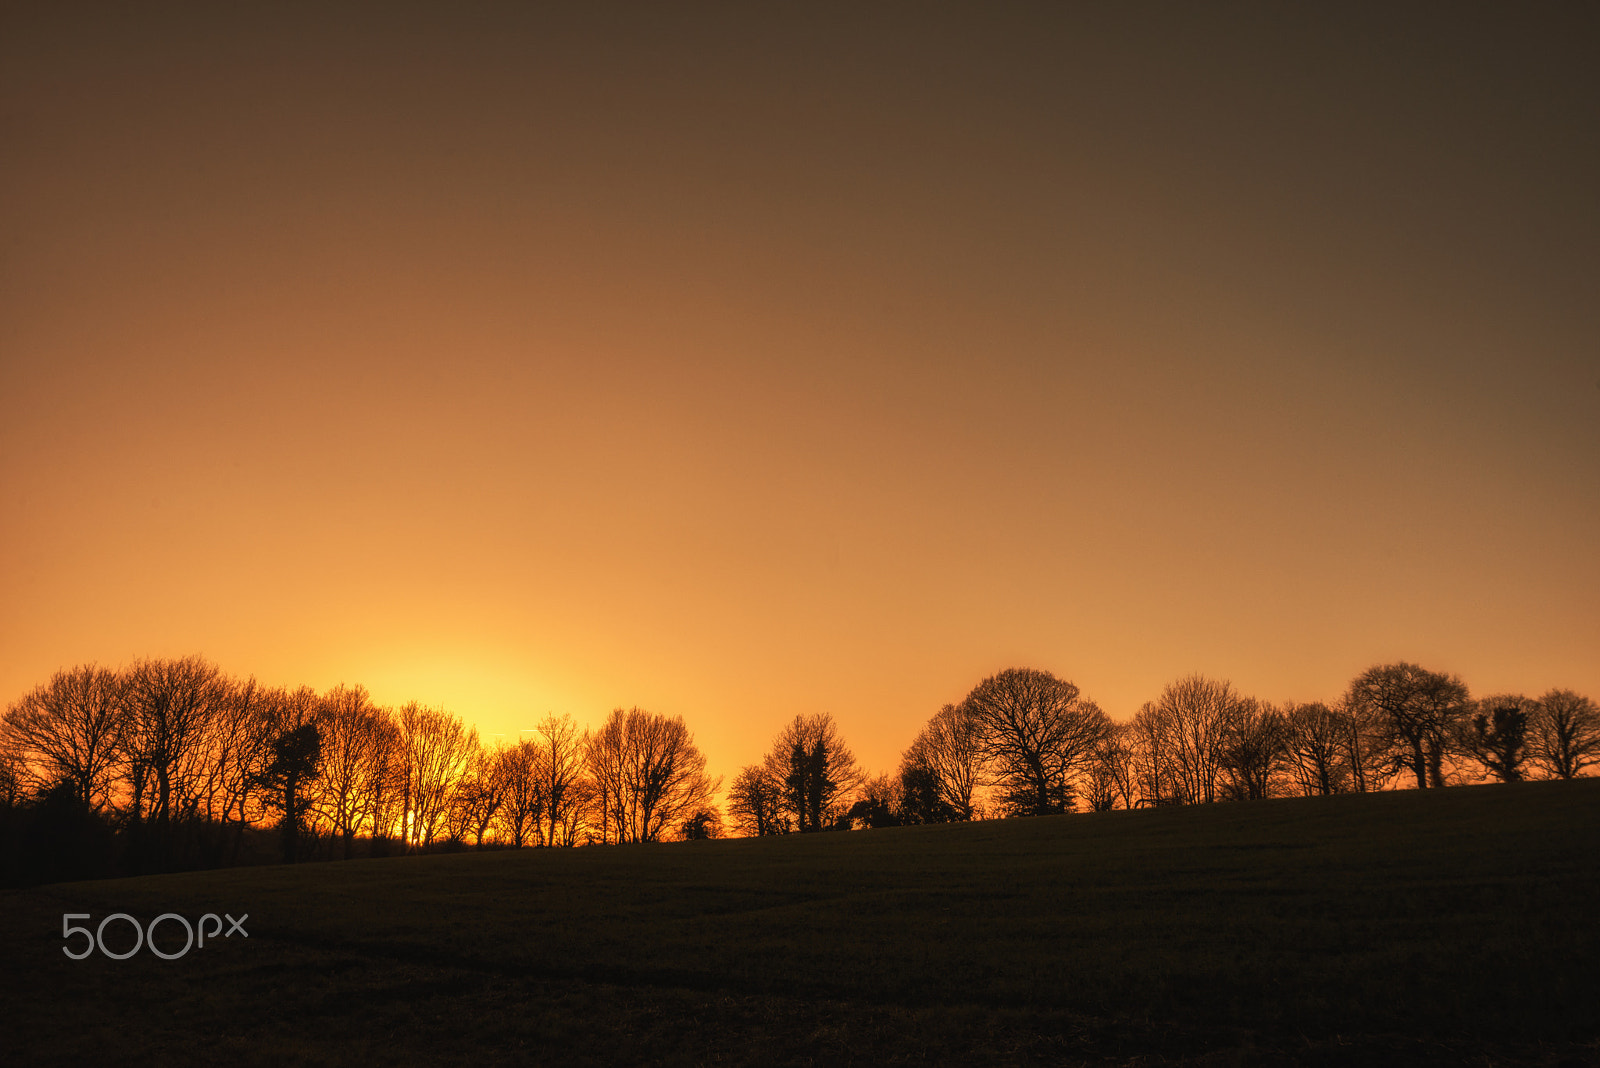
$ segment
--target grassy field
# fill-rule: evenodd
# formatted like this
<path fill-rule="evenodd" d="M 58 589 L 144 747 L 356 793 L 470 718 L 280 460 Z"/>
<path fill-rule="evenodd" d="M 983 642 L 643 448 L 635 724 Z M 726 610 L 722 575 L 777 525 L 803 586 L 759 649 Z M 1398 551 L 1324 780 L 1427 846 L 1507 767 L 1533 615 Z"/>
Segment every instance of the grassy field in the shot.
<path fill-rule="evenodd" d="M 17 1064 L 660 1063 L 755 1064 L 1031 1063 L 1098 1064 L 1590 1064 L 1600 1060 L 1600 780 L 1249 803 L 755 840 L 434 856 L 247 869 L 44 887 L 0 894 L 0 938 L 6 948 L 0 1061 Z M 67 960 L 60 947 L 63 912 L 130 913 L 146 923 L 158 914 L 248 913 L 249 938 L 218 939 L 180 959 Z M 130 927 L 107 928 L 112 949 L 132 944 Z"/>

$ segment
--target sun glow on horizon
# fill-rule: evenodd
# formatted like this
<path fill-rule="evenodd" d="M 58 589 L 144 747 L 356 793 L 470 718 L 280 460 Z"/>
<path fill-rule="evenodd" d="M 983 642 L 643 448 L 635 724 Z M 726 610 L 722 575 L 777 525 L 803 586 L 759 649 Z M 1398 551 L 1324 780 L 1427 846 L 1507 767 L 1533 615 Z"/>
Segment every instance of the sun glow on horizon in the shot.
<path fill-rule="evenodd" d="M 1508 9 L 1486 21 L 1328 11 L 1261 20 L 1183 16 L 1153 20 L 1060 5 L 1022 15 L 975 6 L 919 14 L 658 12 L 672 47 L 585 8 L 344 21 L 315 6 L 256 17 L 221 8 L 195 32 L 130 9 L 114 27 L 45 6 L 0 32 L 0 81 L 9 127 L 0 381 L 0 701 L 14 700 L 64 666 L 195 654 L 274 686 L 362 684 L 382 706 L 422 702 L 507 739 L 551 713 L 592 728 L 617 706 L 683 717 L 717 773 L 733 776 L 796 714 L 831 713 L 864 765 L 887 772 L 927 718 L 997 670 L 1026 665 L 1070 679 L 1118 720 L 1192 670 L 1269 701 L 1329 700 L 1369 665 L 1402 658 L 1462 676 L 1474 691 L 1600 690 L 1600 406 L 1591 339 L 1597 337 L 1591 39 Z"/>

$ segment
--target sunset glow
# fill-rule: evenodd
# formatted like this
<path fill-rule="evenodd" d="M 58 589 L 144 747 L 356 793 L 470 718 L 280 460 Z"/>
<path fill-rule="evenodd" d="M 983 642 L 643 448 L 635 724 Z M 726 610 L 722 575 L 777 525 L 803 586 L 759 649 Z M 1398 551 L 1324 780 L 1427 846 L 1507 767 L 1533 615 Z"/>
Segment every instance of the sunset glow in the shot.
<path fill-rule="evenodd" d="M 1600 236 L 1592 54 L 1524 24 L 1396 20 L 1387 43 L 1333 14 L 1311 27 L 1263 20 L 1245 35 L 1195 10 L 1149 25 L 1133 16 L 920 11 L 675 14 L 386 9 L 382 26 L 313 9 L 155 17 L 8 14 L 0 40 L 7 150 L 0 181 L 7 235 L 0 276 L 0 695 L 9 702 L 65 666 L 197 654 L 273 685 L 363 684 L 383 706 L 419 700 L 508 738 L 550 711 L 593 725 L 618 706 L 685 717 L 715 776 L 754 762 L 795 715 L 830 712 L 865 767 L 887 772 L 928 717 L 1001 668 L 1031 665 L 1070 679 L 1119 721 L 1177 677 L 1201 671 L 1268 701 L 1333 699 L 1368 666 L 1401 659 L 1461 675 L 1473 692 L 1600 691 Z"/>

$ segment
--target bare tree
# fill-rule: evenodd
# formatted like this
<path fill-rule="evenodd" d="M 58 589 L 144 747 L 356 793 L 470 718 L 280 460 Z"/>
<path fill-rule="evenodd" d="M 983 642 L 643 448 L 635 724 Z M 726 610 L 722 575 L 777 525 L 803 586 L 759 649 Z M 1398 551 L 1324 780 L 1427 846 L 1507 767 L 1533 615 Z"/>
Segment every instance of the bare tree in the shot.
<path fill-rule="evenodd" d="M 5 713 L 3 729 L 7 744 L 19 759 L 19 778 L 36 790 L 63 780 L 71 782 L 77 798 L 87 809 L 98 810 L 109 805 L 118 755 L 117 746 L 122 711 L 121 680 L 110 670 L 90 665 L 57 672 L 50 680 L 22 698 Z"/>
<path fill-rule="evenodd" d="M 1137 733 L 1133 723 L 1114 724 L 1112 738 L 1103 748 L 1099 758 L 1107 765 L 1118 797 L 1124 808 L 1131 809 L 1135 806 L 1138 795 L 1137 766 L 1136 759 Z"/>
<path fill-rule="evenodd" d="M 452 812 L 457 814 L 452 837 L 463 840 L 470 834 L 474 840 L 474 847 L 481 850 L 489 826 L 505 801 L 505 782 L 497 772 L 507 747 L 502 745 L 491 749 L 479 748 L 473 753 L 468 771 L 457 785 L 451 804 Z"/>
<path fill-rule="evenodd" d="M 963 707 L 946 704 L 934 715 L 902 756 L 901 777 L 911 776 L 911 789 L 916 792 L 918 779 L 924 777 L 931 783 L 936 805 L 923 805 L 931 812 L 942 804 L 952 819 L 969 820 L 973 818 L 975 795 L 982 781 L 984 758 L 983 734 L 978 721 Z"/>
<path fill-rule="evenodd" d="M 598 789 L 592 778 L 585 774 L 577 777 L 569 784 L 562 809 L 548 809 L 559 814 L 551 817 L 553 837 L 545 845 L 569 847 L 584 843 L 604 842 L 603 808 Z M 586 747 L 588 736 L 586 732 L 582 737 Z"/>
<path fill-rule="evenodd" d="M 1321 702 L 1288 706 L 1286 714 L 1286 762 L 1295 783 L 1304 796 L 1329 795 L 1349 789 L 1351 779 L 1345 740 L 1349 726 L 1341 713 L 1334 712 Z"/>
<path fill-rule="evenodd" d="M 450 801 L 458 784 L 467 772 L 472 755 L 479 746 L 476 731 L 466 727 L 458 717 L 445 712 L 426 708 L 412 702 L 401 708 L 399 717 L 405 778 L 406 843 L 413 847 L 430 845 L 444 827 Z"/>
<path fill-rule="evenodd" d="M 624 779 L 625 757 L 623 751 L 625 741 L 621 730 L 609 732 L 604 738 L 599 731 L 588 734 L 585 755 L 587 777 L 593 787 L 591 820 L 598 832 L 598 843 L 624 842 L 622 824 L 627 789 Z"/>
<path fill-rule="evenodd" d="M 746 837 L 768 836 L 788 833 L 791 829 L 790 819 L 784 813 L 782 784 L 762 765 L 752 765 L 741 769 L 730 787 L 728 797 L 728 812 L 739 834 Z"/>
<path fill-rule="evenodd" d="M 1233 800 L 1255 800 L 1270 796 L 1275 772 L 1280 768 L 1285 758 L 1288 741 L 1288 725 L 1285 716 L 1270 705 L 1251 698 L 1242 698 L 1237 701 L 1223 728 L 1218 764 L 1224 776 L 1224 795 Z"/>
<path fill-rule="evenodd" d="M 1137 795 L 1134 743 L 1135 731 L 1132 723 L 1113 724 L 1110 731 L 1096 747 L 1083 778 L 1083 791 L 1092 811 L 1108 811 L 1115 808 L 1119 799 L 1125 809 L 1135 807 Z"/>
<path fill-rule="evenodd" d="M 364 793 L 370 782 L 374 750 L 380 736 L 382 717 L 364 687 L 339 684 L 322 696 L 316 718 L 322 737 L 321 757 L 322 767 L 319 796 L 321 812 L 328 822 L 332 833 L 342 840 L 344 857 L 348 859 L 354 856 L 354 844 L 370 802 Z"/>
<path fill-rule="evenodd" d="M 1373 667 L 1352 681 L 1346 700 L 1351 709 L 1372 715 L 1385 731 L 1385 748 L 1394 766 L 1408 768 L 1414 775 L 1418 789 L 1444 786 L 1443 763 L 1458 723 L 1465 717 L 1469 699 L 1466 687 L 1457 676 L 1431 672 L 1413 664 L 1403 662 Z"/>
<path fill-rule="evenodd" d="M 274 808 L 265 792 L 262 776 L 273 755 L 271 747 L 274 741 L 286 732 L 314 722 L 320 699 L 308 686 L 291 691 L 281 687 L 273 688 L 262 687 L 252 679 L 233 685 L 231 699 L 233 712 L 253 735 L 232 751 L 233 766 L 228 775 L 242 778 L 232 810 L 234 819 L 242 826 L 264 823 Z"/>
<path fill-rule="evenodd" d="M 178 660 L 146 660 L 138 662 L 124 675 L 122 730 L 119 745 L 127 760 L 132 788 L 132 813 L 135 819 L 146 818 L 163 825 L 174 816 L 174 797 L 182 798 L 187 790 L 184 775 L 197 748 L 202 744 L 209 721 L 228 702 L 228 684 L 215 665 L 194 656 Z M 154 797 L 145 796 L 153 788 Z"/>
<path fill-rule="evenodd" d="M 189 748 L 175 777 L 176 810 L 194 818 L 193 831 L 208 864 L 221 864 L 228 854 L 236 858 L 252 815 L 251 795 L 260 789 L 261 773 L 271 757 L 271 744 L 279 733 L 277 693 L 259 685 L 254 678 L 239 681 L 223 677 L 224 697 L 204 723 L 198 743 Z"/>
<path fill-rule="evenodd" d="M 657 842 L 665 831 L 701 809 L 709 808 L 718 783 L 705 776 L 706 759 L 696 747 L 682 717 L 669 717 L 635 708 L 627 711 L 618 708 L 589 739 L 588 767 L 601 792 L 603 835 L 609 840 L 624 842 Z"/>
<path fill-rule="evenodd" d="M 408 777 L 405 756 L 406 748 L 401 727 L 395 714 L 387 708 L 376 708 L 370 724 L 371 737 L 367 750 L 358 796 L 360 803 L 357 826 L 367 826 L 372 839 L 372 847 L 376 853 L 386 853 L 391 839 L 404 839 L 408 792 Z"/>
<path fill-rule="evenodd" d="M 1173 755 L 1176 731 L 1175 718 L 1171 711 L 1153 702 L 1145 702 L 1135 715 L 1130 725 L 1130 746 L 1132 750 L 1133 777 L 1137 798 L 1133 807 L 1157 806 L 1184 802 L 1178 787 L 1178 776 Z"/>
<path fill-rule="evenodd" d="M 783 809 L 795 829 L 801 832 L 815 832 L 832 825 L 848 808 L 854 791 L 865 779 L 852 753 L 844 743 L 832 715 L 821 713 L 809 716 L 799 715 L 780 732 L 764 761 L 766 772 L 781 785 Z"/>
<path fill-rule="evenodd" d="M 1350 784 L 1352 792 L 1363 793 L 1383 789 L 1400 771 L 1387 749 L 1389 729 L 1381 713 L 1370 707 L 1351 702 L 1347 694 L 1338 700 L 1332 709 L 1342 726 L 1341 741 L 1342 755 L 1350 773 Z"/>
<path fill-rule="evenodd" d="M 266 691 L 263 696 L 264 703 L 272 722 L 279 731 L 287 731 L 316 721 L 322 711 L 322 699 L 311 687 L 302 685 L 293 689 L 282 688 Z"/>
<path fill-rule="evenodd" d="M 1235 736 L 1238 721 L 1246 714 L 1244 700 L 1228 683 L 1192 674 L 1166 686 L 1155 704 L 1161 726 L 1164 761 L 1169 778 L 1170 798 L 1186 804 L 1210 803 L 1218 800 L 1228 745 Z"/>
<path fill-rule="evenodd" d="M 988 763 L 997 772 L 1005 810 L 1014 815 L 1039 815 L 1069 811 L 1073 805 L 1075 775 L 1091 761 L 1094 751 L 1111 731 L 1110 719 L 1073 684 L 1044 671 L 1032 669 L 1008 669 L 977 684 L 962 705 L 979 726 Z"/>
<path fill-rule="evenodd" d="M 585 814 L 591 806 L 591 787 L 584 782 L 588 740 L 568 715 L 557 716 L 548 715 L 537 727 L 542 753 L 539 765 L 541 788 L 548 830 L 544 837 L 544 845 L 574 846 Z"/>
<path fill-rule="evenodd" d="M 543 762 L 547 755 L 536 739 L 524 739 L 499 751 L 492 772 L 498 783 L 501 802 L 494 815 L 496 836 L 516 848 L 535 844 L 540 839 L 545 807 Z"/>
<path fill-rule="evenodd" d="M 1591 699 L 1569 690 L 1551 689 L 1538 699 L 1530 710 L 1529 733 L 1529 760 L 1555 778 L 1570 779 L 1582 775 L 1586 769 L 1600 764 L 1600 710 Z"/>

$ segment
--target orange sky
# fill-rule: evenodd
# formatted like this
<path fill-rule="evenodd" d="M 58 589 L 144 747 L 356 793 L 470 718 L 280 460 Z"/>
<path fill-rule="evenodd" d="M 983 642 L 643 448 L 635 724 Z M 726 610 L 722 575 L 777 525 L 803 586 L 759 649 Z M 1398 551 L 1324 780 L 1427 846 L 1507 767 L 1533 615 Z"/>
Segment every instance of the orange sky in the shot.
<path fill-rule="evenodd" d="M 928 715 L 1007 665 L 1053 669 L 1123 719 L 1174 677 L 1201 670 L 1268 700 L 1331 698 L 1372 663 L 1401 658 L 1460 673 L 1474 691 L 1600 690 L 1600 93 L 1593 11 L 1415 16 L 1249 12 L 947 8 L 618 8 L 559 15 L 502 8 L 91 12 L 7 6 L 0 29 L 4 156 L 0 166 L 0 702 L 11 701 L 64 665 L 194 653 L 275 684 L 362 682 L 384 703 L 418 698 L 510 735 L 550 709 L 592 723 L 617 704 L 686 716 L 715 772 L 732 777 L 797 712 L 831 711 L 869 769 L 887 771 Z"/>

